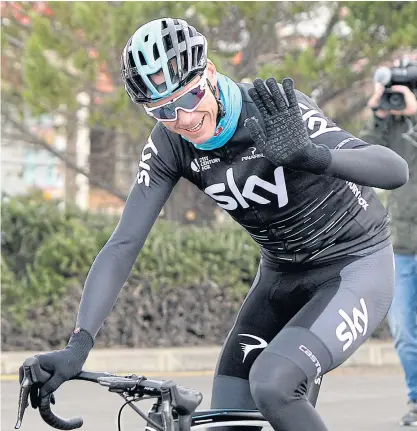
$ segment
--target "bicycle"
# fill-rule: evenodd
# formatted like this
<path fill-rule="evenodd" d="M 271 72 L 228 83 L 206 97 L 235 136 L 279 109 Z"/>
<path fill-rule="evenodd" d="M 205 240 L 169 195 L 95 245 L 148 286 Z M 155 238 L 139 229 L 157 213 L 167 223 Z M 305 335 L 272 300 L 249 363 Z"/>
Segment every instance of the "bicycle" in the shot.
<path fill-rule="evenodd" d="M 121 415 L 123 408 L 127 405 L 146 421 L 146 431 L 188 431 L 200 428 L 212 428 L 222 426 L 253 426 L 262 427 L 270 425 L 258 410 L 232 409 L 212 409 L 196 411 L 203 398 L 201 393 L 193 389 L 183 387 L 170 380 L 150 380 L 143 376 L 132 375 L 120 376 L 105 372 L 92 372 L 82 371 L 72 379 L 97 383 L 120 395 L 126 401 L 119 410 L 118 419 L 118 430 L 121 431 Z M 24 374 L 20 390 L 18 408 L 18 416 L 15 429 L 19 429 L 22 424 L 24 413 L 29 404 L 29 395 L 32 407 L 39 409 L 40 416 L 47 424 L 56 429 L 69 430 L 80 428 L 83 424 L 82 418 L 64 419 L 56 415 L 51 409 L 51 403 L 55 405 L 55 399 L 53 394 L 40 400 L 39 405 L 37 399 L 37 392 L 42 382 L 49 378 L 49 374 L 41 368 L 38 360 L 35 356 L 25 359 L 23 364 Z M 307 398 L 315 406 L 321 383 L 321 376 L 314 381 Z M 147 415 L 132 403 L 142 400 L 156 398 Z"/>

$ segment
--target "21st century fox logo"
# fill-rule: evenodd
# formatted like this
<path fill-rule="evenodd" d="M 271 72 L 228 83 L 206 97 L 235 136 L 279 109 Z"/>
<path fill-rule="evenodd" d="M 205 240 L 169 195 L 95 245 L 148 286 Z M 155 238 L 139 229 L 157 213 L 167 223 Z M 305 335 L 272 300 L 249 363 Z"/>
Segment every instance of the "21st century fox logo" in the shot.
<path fill-rule="evenodd" d="M 191 167 L 194 172 L 198 172 L 207 170 L 211 168 L 211 165 L 220 162 L 220 158 L 209 158 L 209 156 L 204 156 L 206 157 L 195 158 L 191 163 Z"/>

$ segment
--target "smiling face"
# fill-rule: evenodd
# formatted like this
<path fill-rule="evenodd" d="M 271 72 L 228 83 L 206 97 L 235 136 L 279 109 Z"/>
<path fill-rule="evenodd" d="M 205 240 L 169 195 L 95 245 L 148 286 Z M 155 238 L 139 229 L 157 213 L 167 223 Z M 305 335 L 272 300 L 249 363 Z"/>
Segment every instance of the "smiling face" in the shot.
<path fill-rule="evenodd" d="M 205 143 L 214 135 L 217 123 L 218 106 L 215 97 L 207 85 L 205 97 L 193 112 L 187 112 L 179 108 L 177 112 L 177 119 L 174 121 L 161 121 L 164 126 L 172 132 L 179 134 L 183 136 L 196 145 Z M 173 98 L 177 98 L 196 86 L 201 77 L 197 76 L 194 80 L 170 96 L 147 105 L 148 109 L 160 106 L 170 102 Z M 213 87 L 217 86 L 216 68 L 212 62 L 208 59 L 207 70 L 207 78 L 211 83 Z M 164 82 L 163 74 L 152 77 L 156 84 L 160 84 Z"/>

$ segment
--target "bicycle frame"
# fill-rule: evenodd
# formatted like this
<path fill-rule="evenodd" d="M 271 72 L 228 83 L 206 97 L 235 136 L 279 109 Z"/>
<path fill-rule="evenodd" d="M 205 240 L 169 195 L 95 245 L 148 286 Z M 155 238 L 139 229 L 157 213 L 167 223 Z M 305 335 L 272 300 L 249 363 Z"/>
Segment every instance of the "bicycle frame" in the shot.
<path fill-rule="evenodd" d="M 191 430 L 202 428 L 211 428 L 223 426 L 255 426 L 262 427 L 270 425 L 258 410 L 228 409 L 209 409 L 205 410 L 197 411 L 192 415 Z"/>

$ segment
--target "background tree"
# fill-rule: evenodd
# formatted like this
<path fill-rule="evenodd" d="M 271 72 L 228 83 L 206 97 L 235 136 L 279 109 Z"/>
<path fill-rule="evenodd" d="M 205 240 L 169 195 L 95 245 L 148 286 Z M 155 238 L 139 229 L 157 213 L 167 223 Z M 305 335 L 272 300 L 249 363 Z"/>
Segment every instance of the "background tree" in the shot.
<path fill-rule="evenodd" d="M 295 80 L 297 88 L 306 93 L 315 95 L 318 103 L 336 122 L 355 130 L 360 126 L 351 122 L 356 114 L 363 109 L 370 94 L 363 91 L 365 85 L 371 82 L 374 69 L 405 49 L 410 49 L 417 46 L 417 4 L 413 2 L 329 2 L 325 6 L 329 12 L 326 28 L 319 37 L 311 39 L 309 48 L 301 49 L 297 39 L 297 27 L 292 35 L 293 43 L 289 37 L 285 38 L 291 43 L 285 45 L 285 54 L 281 61 L 266 64 L 258 71 L 262 77 L 273 75 L 279 78 L 290 76 Z M 305 15 L 305 22 L 317 19 L 317 15 L 323 12 L 323 5 L 315 2 L 316 6 L 305 12 L 301 3 L 296 4 L 297 16 Z"/>
<path fill-rule="evenodd" d="M 26 140 L 43 146 L 57 155 L 74 171 L 87 175 L 91 185 L 103 188 L 124 200 L 136 171 L 141 149 L 154 123 L 138 106 L 133 105 L 125 94 L 120 78 L 120 53 L 129 36 L 143 23 L 164 16 L 184 17 L 208 37 L 209 55 L 220 71 L 237 80 L 274 75 L 280 80 L 286 76 L 293 76 L 297 88 L 315 97 L 325 112 L 343 126 L 355 131 L 354 115 L 364 107 L 368 95 L 363 89 L 372 79 L 372 72 L 375 66 L 391 58 L 399 49 L 417 46 L 417 4 L 413 2 L 196 2 L 116 2 L 2 2 L 2 100 L 2 123 L 13 124 L 13 133 Z M 213 213 L 214 205 L 190 184 L 181 181 L 166 207 L 165 214 L 177 220 L 203 220 L 205 212 Z M 79 93 L 84 93 L 90 97 L 90 124 L 94 140 L 89 169 L 77 167 L 74 152 L 76 113 L 80 108 Z M 60 114 L 65 120 L 62 126 L 67 137 L 66 153 L 60 153 L 32 132 L 25 121 L 29 111 L 31 118 L 46 114 Z M 307 32 L 305 28 L 325 23 L 321 32 Z M 114 173 L 116 169 L 125 174 L 118 178 Z"/>

